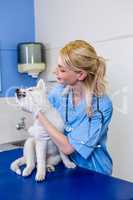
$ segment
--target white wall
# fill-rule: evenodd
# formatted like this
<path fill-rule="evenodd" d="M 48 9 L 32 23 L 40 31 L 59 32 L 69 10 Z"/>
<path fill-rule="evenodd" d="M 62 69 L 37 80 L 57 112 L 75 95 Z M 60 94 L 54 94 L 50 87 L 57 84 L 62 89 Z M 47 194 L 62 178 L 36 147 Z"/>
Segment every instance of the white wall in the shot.
<path fill-rule="evenodd" d="M 133 71 L 132 67 L 133 63 L 132 61 L 133 37 L 133 28 L 132 24 L 133 18 L 133 1 L 129 0 L 100 0 L 102 1 L 94 0 L 55 0 L 57 1 L 49 0 L 35 0 L 36 20 L 36 40 L 45 44 L 46 48 L 47 73 L 43 73 L 42 75 L 49 80 L 53 80 L 54 78 L 51 72 L 56 64 L 58 51 L 67 41 L 78 39 L 83 39 L 91 42 L 96 48 L 99 54 L 108 59 L 107 65 L 108 67 L 108 76 L 110 83 L 110 94 L 112 98 L 114 106 L 114 113 L 109 135 L 109 146 L 114 162 L 114 171 L 113 175 L 122 178 L 133 181 L 133 138 L 131 126 L 132 124 L 132 116 L 133 112 L 131 99 L 133 98 L 132 88 L 132 77 Z"/>
<path fill-rule="evenodd" d="M 26 117 L 26 121 L 25 119 L 26 124 L 26 128 L 28 128 L 32 122 L 31 117 L 30 115 L 24 112 L 17 108 L 15 102 L 15 98 L 7 98 L 3 97 L 5 98 L 0 98 L 0 112 L 1 110 L 0 119 L 0 144 L 9 143 L 10 143 L 23 140 L 26 138 L 27 138 L 28 134 L 27 131 L 22 130 L 18 130 L 16 129 L 16 125 L 19 121 L 21 117 Z"/>

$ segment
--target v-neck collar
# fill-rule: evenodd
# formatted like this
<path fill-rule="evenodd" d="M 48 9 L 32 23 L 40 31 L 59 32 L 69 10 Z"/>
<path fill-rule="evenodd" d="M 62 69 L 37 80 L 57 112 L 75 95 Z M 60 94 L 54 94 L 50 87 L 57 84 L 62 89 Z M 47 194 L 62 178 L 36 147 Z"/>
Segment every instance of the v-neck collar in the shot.
<path fill-rule="evenodd" d="M 75 111 L 76 110 L 80 107 L 81 107 L 81 104 L 82 106 L 84 102 L 85 104 L 85 99 L 82 98 L 78 104 L 76 105 L 73 104 L 73 93 L 71 89 L 69 92 L 68 98 L 69 96 L 68 101 L 69 105 L 70 103 L 71 109 L 72 107 Z"/>

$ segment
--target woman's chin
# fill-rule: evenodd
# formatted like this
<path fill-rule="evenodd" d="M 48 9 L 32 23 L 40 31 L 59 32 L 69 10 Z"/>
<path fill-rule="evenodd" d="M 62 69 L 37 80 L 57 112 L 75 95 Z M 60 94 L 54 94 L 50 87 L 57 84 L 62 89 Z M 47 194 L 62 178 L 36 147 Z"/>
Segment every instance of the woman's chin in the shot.
<path fill-rule="evenodd" d="M 64 84 L 64 81 L 58 78 L 55 80 L 60 84 Z"/>

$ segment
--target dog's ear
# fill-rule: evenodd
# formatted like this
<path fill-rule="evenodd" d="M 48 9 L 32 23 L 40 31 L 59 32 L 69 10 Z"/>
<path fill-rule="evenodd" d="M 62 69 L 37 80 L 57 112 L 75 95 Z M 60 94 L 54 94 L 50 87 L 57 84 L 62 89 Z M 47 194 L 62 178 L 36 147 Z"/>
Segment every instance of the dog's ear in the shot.
<path fill-rule="evenodd" d="M 37 84 L 37 88 L 43 90 L 46 88 L 45 83 L 43 80 L 44 79 L 40 79 Z"/>

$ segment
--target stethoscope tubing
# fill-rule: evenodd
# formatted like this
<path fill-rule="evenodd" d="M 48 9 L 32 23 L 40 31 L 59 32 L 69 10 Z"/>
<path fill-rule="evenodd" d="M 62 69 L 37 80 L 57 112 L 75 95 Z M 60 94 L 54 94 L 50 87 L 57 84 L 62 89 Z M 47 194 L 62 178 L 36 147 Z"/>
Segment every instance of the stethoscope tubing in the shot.
<path fill-rule="evenodd" d="M 64 129 L 68 132 L 70 132 L 74 129 L 70 126 L 67 128 L 68 123 L 69 125 L 69 115 L 68 111 L 69 113 L 68 108 L 69 94 L 69 92 L 66 96 L 66 105 L 65 120 L 66 128 Z M 97 95 L 97 108 L 95 112 L 96 114 L 96 112 L 100 113 L 101 117 L 101 129 L 102 129 L 104 122 L 104 117 L 103 113 L 100 109 L 99 102 L 99 98 Z M 76 140 L 81 144 L 83 144 L 88 147 L 93 148 L 98 148 L 102 146 L 100 144 L 94 145 L 87 145 L 88 141 L 84 142 L 80 140 Z M 88 133 L 88 137 L 89 137 L 91 129 L 91 124 L 92 118 L 90 117 L 88 117 L 89 129 Z"/>

